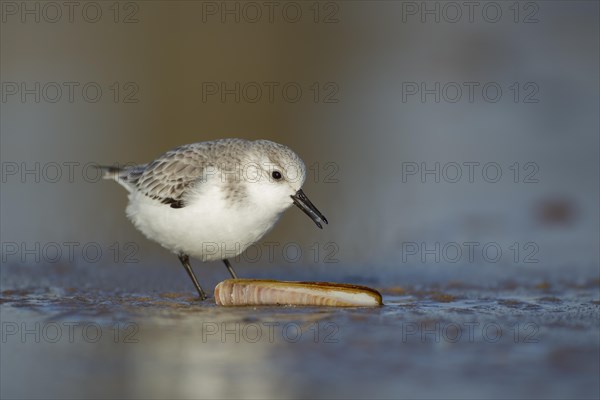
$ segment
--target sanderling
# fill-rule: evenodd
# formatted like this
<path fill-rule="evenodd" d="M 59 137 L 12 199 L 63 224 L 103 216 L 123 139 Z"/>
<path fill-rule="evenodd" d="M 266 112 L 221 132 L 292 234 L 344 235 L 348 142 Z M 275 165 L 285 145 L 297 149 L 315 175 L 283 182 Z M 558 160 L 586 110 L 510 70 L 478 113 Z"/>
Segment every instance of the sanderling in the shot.
<path fill-rule="evenodd" d="M 306 169 L 303 161 L 289 147 L 266 140 L 221 139 L 212 141 L 184 145 L 167 152 L 150 163 L 122 168 L 114 167 L 100 167 L 104 172 L 104 178 L 116 180 L 129 191 L 129 201 L 126 211 L 128 217 L 144 235 L 176 254 L 193 282 L 202 300 L 207 298 L 190 265 L 189 256 L 206 261 L 223 260 L 233 279 L 238 278 L 228 259 L 239 255 L 249 246 L 255 243 L 269 231 L 288 207 L 295 204 L 313 220 L 319 228 L 329 222 L 310 201 L 301 188 L 306 176 Z"/>

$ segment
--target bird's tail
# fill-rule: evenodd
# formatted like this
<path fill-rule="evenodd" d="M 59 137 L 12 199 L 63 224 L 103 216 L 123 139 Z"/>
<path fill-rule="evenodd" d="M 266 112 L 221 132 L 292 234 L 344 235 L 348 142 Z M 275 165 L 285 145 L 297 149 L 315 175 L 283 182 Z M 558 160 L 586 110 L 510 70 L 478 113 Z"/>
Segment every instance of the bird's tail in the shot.
<path fill-rule="evenodd" d="M 96 165 L 95 167 L 102 172 L 102 178 L 104 179 L 108 179 L 119 180 L 120 176 L 122 176 L 125 170 L 119 167 L 111 166 L 104 166 Z"/>
<path fill-rule="evenodd" d="M 122 167 L 114 166 L 103 166 L 97 165 L 96 168 L 100 170 L 104 179 L 110 179 L 114 180 L 131 192 L 135 186 L 138 180 L 143 173 L 147 165 L 143 164 L 144 165 L 138 165 Z"/>

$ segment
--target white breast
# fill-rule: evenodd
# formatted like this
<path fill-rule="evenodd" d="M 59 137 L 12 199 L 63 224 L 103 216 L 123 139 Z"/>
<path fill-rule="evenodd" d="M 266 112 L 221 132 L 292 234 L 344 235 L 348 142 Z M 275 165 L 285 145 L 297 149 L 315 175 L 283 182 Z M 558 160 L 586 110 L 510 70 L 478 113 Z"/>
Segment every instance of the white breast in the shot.
<path fill-rule="evenodd" d="M 157 242 L 174 253 L 184 253 L 204 261 L 210 261 L 233 258 L 243 252 L 247 247 L 256 242 L 272 228 L 285 208 L 271 208 L 250 202 L 234 205 L 224 199 L 223 191 L 219 185 L 204 185 L 202 191 L 192 193 L 188 199 L 185 207 L 176 209 L 152 199 L 138 192 L 134 192 L 129 195 L 129 204 L 126 211 L 133 224 L 148 238 Z"/>

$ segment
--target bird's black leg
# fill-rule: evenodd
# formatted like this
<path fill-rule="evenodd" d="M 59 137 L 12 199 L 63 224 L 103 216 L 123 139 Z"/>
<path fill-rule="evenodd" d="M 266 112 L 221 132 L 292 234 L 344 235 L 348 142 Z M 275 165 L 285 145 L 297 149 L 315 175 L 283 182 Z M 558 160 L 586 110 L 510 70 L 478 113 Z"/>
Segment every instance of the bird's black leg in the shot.
<path fill-rule="evenodd" d="M 233 279 L 238 279 L 237 275 L 233 269 L 228 259 L 223 259 L 223 261 L 225 264 L 227 268 Z"/>
<path fill-rule="evenodd" d="M 196 277 L 190 265 L 189 260 L 189 256 L 185 254 L 179 254 L 178 256 L 183 266 L 186 270 L 197 290 L 200 296 L 201 300 L 205 300 L 207 298 Z"/>

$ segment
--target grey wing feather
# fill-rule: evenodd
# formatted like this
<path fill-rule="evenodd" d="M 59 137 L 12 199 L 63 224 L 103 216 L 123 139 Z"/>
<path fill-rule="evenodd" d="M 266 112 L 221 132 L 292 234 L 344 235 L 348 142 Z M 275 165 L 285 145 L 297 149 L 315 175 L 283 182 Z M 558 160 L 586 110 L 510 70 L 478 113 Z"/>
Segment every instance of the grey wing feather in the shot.
<path fill-rule="evenodd" d="M 205 159 L 199 154 L 193 146 L 183 146 L 168 152 L 151 163 L 145 166 L 142 171 L 136 170 L 132 170 L 129 175 L 129 180 L 136 185 L 137 190 L 154 199 L 158 200 L 164 204 L 168 204 L 173 208 L 181 208 L 185 206 L 185 195 L 187 190 L 198 182 L 202 175 L 204 170 L 204 163 Z"/>
<path fill-rule="evenodd" d="M 104 172 L 104 177 L 116 180 L 130 191 L 138 191 L 165 204 L 169 204 L 173 208 L 181 208 L 185 206 L 186 194 L 189 190 L 200 182 L 206 169 L 218 156 L 226 161 L 219 163 L 218 167 L 225 167 L 229 163 L 235 165 L 240 163 L 239 154 L 248 147 L 250 142 L 242 139 L 221 139 L 216 141 L 197 143 L 180 146 L 166 153 L 149 164 L 139 165 L 122 169 L 110 167 L 100 167 Z"/>

